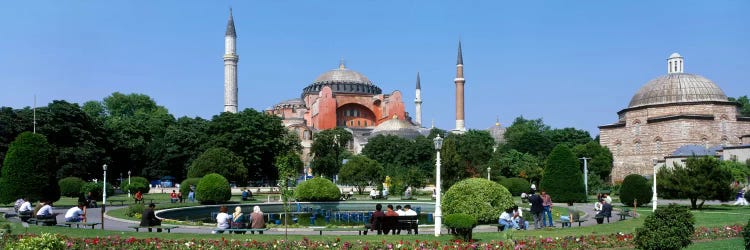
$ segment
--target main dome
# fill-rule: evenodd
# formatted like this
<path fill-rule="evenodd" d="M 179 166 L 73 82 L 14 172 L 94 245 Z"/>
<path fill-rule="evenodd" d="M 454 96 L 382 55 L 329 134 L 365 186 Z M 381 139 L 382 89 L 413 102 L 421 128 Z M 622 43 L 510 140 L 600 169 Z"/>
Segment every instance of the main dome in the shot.
<path fill-rule="evenodd" d="M 706 101 L 716 101 L 727 102 L 727 97 L 721 89 L 712 81 L 702 76 L 693 74 L 683 73 L 671 73 L 652 80 L 638 90 L 631 100 L 628 107 L 631 108 L 652 105 L 675 103 L 695 102 Z"/>
<path fill-rule="evenodd" d="M 368 85 L 372 85 L 372 83 L 367 77 L 360 73 L 345 67 L 342 63 L 339 68 L 328 71 L 318 76 L 314 81 L 314 83 L 356 83 Z"/>
<path fill-rule="evenodd" d="M 347 68 L 342 62 L 338 68 L 326 72 L 318 76 L 313 82 L 313 83 L 304 88 L 302 96 L 312 94 L 316 94 L 326 86 L 331 88 L 332 92 L 339 93 L 373 95 L 377 95 L 382 93 L 382 90 L 371 82 L 367 77 L 360 73 Z"/>

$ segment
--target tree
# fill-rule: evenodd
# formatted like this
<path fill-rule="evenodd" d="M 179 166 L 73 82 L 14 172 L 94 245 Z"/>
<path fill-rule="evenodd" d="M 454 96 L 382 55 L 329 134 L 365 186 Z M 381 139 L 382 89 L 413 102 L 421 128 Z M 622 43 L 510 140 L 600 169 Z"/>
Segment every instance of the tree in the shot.
<path fill-rule="evenodd" d="M 732 175 L 730 170 L 721 166 L 719 160 L 714 157 L 708 156 L 703 157 L 691 157 L 687 159 L 686 165 L 676 164 L 672 167 L 662 167 L 657 174 L 657 189 L 660 195 L 673 198 L 685 198 L 690 199 L 692 209 L 701 209 L 706 200 L 713 200 L 728 201 L 732 198 L 733 192 L 730 185 L 732 180 Z M 701 200 L 700 204 L 696 203 L 699 198 Z"/>
<path fill-rule="evenodd" d="M 750 117 L 750 100 L 747 95 L 737 98 L 729 97 L 728 100 L 732 102 L 736 102 L 740 105 L 739 109 L 740 113 L 741 116 Z"/>
<path fill-rule="evenodd" d="M 196 159 L 191 165 L 188 170 L 188 178 L 200 178 L 211 173 L 216 173 L 238 183 L 245 183 L 247 180 L 247 170 L 244 166 L 242 158 L 236 155 L 228 149 L 218 147 L 220 148 L 211 148 L 207 150 Z"/>
<path fill-rule="evenodd" d="M 610 175 L 612 167 L 613 160 L 613 156 L 610 150 L 606 147 L 601 146 L 597 141 L 591 141 L 585 144 L 580 144 L 574 147 L 573 151 L 578 159 L 585 157 L 590 158 L 587 162 L 588 172 L 591 174 L 595 174 L 598 178 L 602 180 L 606 180 Z"/>
<path fill-rule="evenodd" d="M 635 245 L 638 249 L 657 250 L 676 250 L 684 248 L 691 244 L 692 237 L 695 232 L 694 227 L 695 219 L 693 215 L 687 208 L 679 206 L 675 204 L 671 204 L 667 207 L 663 207 L 657 208 L 655 212 L 647 217 L 644 222 L 642 227 L 636 229 L 636 235 L 634 241 Z"/>
<path fill-rule="evenodd" d="M 546 156 L 552 148 L 552 142 L 544 135 L 551 128 L 543 123 L 542 119 L 528 120 L 521 116 L 516 118 L 512 124 L 506 130 L 504 137 L 506 140 L 507 147 L 511 148 L 524 153 L 528 153 L 537 156 Z"/>
<path fill-rule="evenodd" d="M 277 167 L 279 174 L 280 186 L 287 187 L 287 182 L 290 180 L 295 180 L 298 175 L 303 171 L 304 164 L 297 153 L 293 151 L 290 151 L 286 153 L 278 156 L 276 160 L 275 166 Z"/>
<path fill-rule="evenodd" d="M 585 144 L 593 141 L 588 131 L 571 128 L 564 128 L 562 129 L 553 129 L 545 131 L 544 134 L 552 143 L 553 147 L 557 145 L 562 144 L 570 148 L 572 148 L 578 145 Z"/>
<path fill-rule="evenodd" d="M 734 161 L 721 161 L 721 166 L 729 170 L 732 176 L 733 180 L 740 184 L 740 183 L 745 184 L 748 182 L 748 178 L 750 178 L 750 168 L 747 164 Z"/>
<path fill-rule="evenodd" d="M 462 167 L 462 156 L 458 153 L 457 146 L 458 143 L 455 134 L 450 134 L 444 139 L 441 151 L 441 176 L 442 188 L 447 190 L 449 188 L 454 184 L 466 178 L 466 173 Z"/>
<path fill-rule="evenodd" d="M 377 161 L 370 159 L 365 156 L 360 156 L 354 155 L 342 167 L 339 173 L 339 178 L 342 184 L 354 185 L 357 189 L 359 194 L 362 194 L 365 187 L 374 183 L 376 183 L 383 179 L 383 168 Z"/>
<path fill-rule="evenodd" d="M 543 163 L 535 156 L 527 153 L 523 153 L 512 149 L 506 152 L 496 151 L 493 157 L 497 160 L 492 160 L 493 163 L 492 168 L 493 172 L 497 169 L 502 176 L 509 177 L 521 177 L 533 183 L 537 183 L 541 180 L 543 171 Z"/>
<path fill-rule="evenodd" d="M 514 204 L 511 193 L 506 188 L 499 184 L 482 178 L 470 178 L 458 182 L 447 190 L 442 201 L 442 207 L 445 215 L 464 213 L 471 216 L 481 223 L 496 222 L 498 214 L 502 211 L 513 206 Z"/>
<path fill-rule="evenodd" d="M 576 202 L 585 201 L 586 197 L 582 171 L 580 170 L 578 160 L 568 147 L 561 145 L 555 147 L 547 158 L 543 175 L 540 185 L 540 189 L 545 190 L 556 202 Z"/>
<path fill-rule="evenodd" d="M 649 203 L 653 195 L 651 186 L 652 182 L 648 181 L 645 177 L 637 174 L 631 174 L 626 176 L 624 180 L 620 189 L 620 201 L 626 206 L 630 207 L 634 206 L 636 200 L 638 206 L 642 206 Z"/>
<path fill-rule="evenodd" d="M 44 136 L 40 134 L 36 134 L 29 132 L 22 132 L 10 145 L 7 154 L 4 160 L 2 171 L 2 177 L 0 177 L 0 203 L 9 203 L 21 197 L 27 196 L 33 200 L 44 200 L 57 201 L 60 197 L 60 189 L 55 174 L 55 166 L 52 161 L 53 159 L 53 149 Z"/>
<path fill-rule="evenodd" d="M 347 152 L 345 149 L 347 145 L 353 138 L 351 133 L 341 128 L 334 128 L 336 129 L 325 130 L 315 134 L 310 153 L 313 157 L 311 164 L 312 169 L 314 174 L 324 176 L 327 178 L 331 178 L 337 174 L 341 165 L 341 161 Z"/>
<path fill-rule="evenodd" d="M 463 168 L 465 172 L 464 176 L 471 177 L 479 177 L 484 171 L 484 167 L 488 160 L 490 159 L 493 152 L 494 140 L 488 131 L 470 130 L 465 133 L 456 135 L 458 142 L 457 152 L 461 155 Z"/>
<path fill-rule="evenodd" d="M 160 176 L 171 175 L 179 179 L 187 178 L 187 170 L 192 162 L 207 149 L 206 146 L 210 140 L 208 133 L 209 121 L 201 118 L 180 117 L 174 124 L 169 125 L 163 135 L 156 138 L 148 144 L 146 151 L 147 164 L 143 170 L 148 176 Z"/>
<path fill-rule="evenodd" d="M 196 187 L 196 199 L 205 204 L 212 204 L 221 203 L 227 201 L 231 199 L 231 189 L 229 183 L 227 179 L 220 175 L 215 173 L 211 173 L 206 175 L 201 179 Z"/>
<path fill-rule="evenodd" d="M 418 136 L 413 140 L 407 139 L 392 135 L 378 135 L 368 140 L 368 144 L 362 149 L 362 154 L 382 164 L 384 169 L 384 174 L 393 177 L 394 181 L 402 181 L 402 186 L 407 185 L 415 187 L 420 187 L 424 185 L 424 179 L 428 179 L 432 176 L 434 168 L 434 160 L 435 152 L 432 140 L 422 136 Z"/>

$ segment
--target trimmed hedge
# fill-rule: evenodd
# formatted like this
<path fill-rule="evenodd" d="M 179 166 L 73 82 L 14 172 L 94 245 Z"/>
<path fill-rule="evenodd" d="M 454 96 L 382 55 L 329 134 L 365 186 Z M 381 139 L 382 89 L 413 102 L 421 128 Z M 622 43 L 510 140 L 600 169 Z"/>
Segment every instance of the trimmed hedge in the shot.
<path fill-rule="evenodd" d="M 505 209 L 513 206 L 514 204 L 511 194 L 505 187 L 497 183 L 481 178 L 471 178 L 460 181 L 449 188 L 443 197 L 442 202 L 442 208 L 445 215 L 463 213 L 468 214 L 481 223 L 492 223 L 497 221 L 497 216 Z"/>
<path fill-rule="evenodd" d="M 180 191 L 186 198 L 189 193 L 190 189 L 190 187 L 191 185 L 195 187 L 197 187 L 198 183 L 200 182 L 201 178 L 189 178 L 184 180 L 180 183 Z"/>
<path fill-rule="evenodd" d="M 519 196 L 523 193 L 529 191 L 530 183 L 530 182 L 525 179 L 519 177 L 507 178 L 503 177 L 497 182 L 507 188 L 510 193 L 514 196 Z"/>
<path fill-rule="evenodd" d="M 547 158 L 542 179 L 539 186 L 539 190 L 545 190 L 551 197 L 553 201 L 562 203 L 573 202 L 584 202 L 586 198 L 583 176 L 579 161 L 570 149 L 561 144 L 554 148 Z"/>
<path fill-rule="evenodd" d="M 467 214 L 460 213 L 456 214 L 445 215 L 444 225 L 449 228 L 456 237 L 461 238 L 465 241 L 470 241 L 472 238 L 472 232 L 473 228 L 477 226 L 477 220 L 472 216 Z"/>
<path fill-rule="evenodd" d="M 300 201 L 338 201 L 340 198 L 340 191 L 336 185 L 328 179 L 320 177 L 315 177 L 299 184 L 295 191 L 294 196 Z"/>
<path fill-rule="evenodd" d="M 1 171 L 0 186 L 0 203 L 10 203 L 21 197 L 25 196 L 33 200 L 46 200 L 57 201 L 60 197 L 60 188 L 56 176 L 57 169 L 53 162 L 53 148 L 48 142 L 45 136 L 28 132 L 23 132 L 16 137 L 10 144 L 4 159 Z"/>
<path fill-rule="evenodd" d="M 61 195 L 67 197 L 71 197 L 76 198 L 80 196 L 82 186 L 87 182 L 78 177 L 67 177 L 62 179 L 57 183 L 60 187 Z"/>
<path fill-rule="evenodd" d="M 211 173 L 204 176 L 199 182 L 196 188 L 196 199 L 204 204 L 213 204 L 225 202 L 231 199 L 231 189 L 229 183 L 227 179 L 220 175 L 215 173 Z"/>
<path fill-rule="evenodd" d="M 653 214 L 648 216 L 645 220 L 642 227 L 636 229 L 636 234 L 634 242 L 638 249 L 649 249 L 676 250 L 686 247 L 692 243 L 691 238 L 694 232 L 694 226 L 695 220 L 693 215 L 687 207 L 679 206 L 675 204 L 670 204 L 669 206 L 658 208 Z"/>
<path fill-rule="evenodd" d="M 646 178 L 640 175 L 636 174 L 632 174 L 625 177 L 621 187 L 619 196 L 622 203 L 623 204 L 629 207 L 634 206 L 634 200 L 637 199 L 637 206 L 643 206 L 650 203 L 653 194 L 652 190 L 652 186 Z"/>
<path fill-rule="evenodd" d="M 81 191 L 79 191 L 85 195 L 85 196 L 88 195 L 88 192 L 92 192 L 92 194 L 95 198 L 97 200 L 102 200 L 103 197 L 102 194 L 103 185 L 102 182 L 87 182 L 81 187 Z M 114 188 L 108 182 L 106 188 L 107 195 L 108 197 L 113 195 L 114 193 Z"/>
<path fill-rule="evenodd" d="M 130 191 L 131 194 L 134 194 L 140 191 L 145 194 L 149 192 L 150 190 L 150 185 L 149 181 L 145 178 L 143 177 L 134 176 L 130 178 L 130 184 L 127 183 L 127 180 L 124 181 L 124 184 L 122 189 L 125 193 L 126 192 Z"/>

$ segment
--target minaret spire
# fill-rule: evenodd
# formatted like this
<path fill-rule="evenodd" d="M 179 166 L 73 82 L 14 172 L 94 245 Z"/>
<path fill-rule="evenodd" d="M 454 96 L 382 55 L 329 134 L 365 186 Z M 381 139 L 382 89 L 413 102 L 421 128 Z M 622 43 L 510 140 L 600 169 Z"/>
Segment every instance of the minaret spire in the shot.
<path fill-rule="evenodd" d="M 415 117 L 417 125 L 421 127 L 422 123 L 421 117 L 422 118 L 421 106 L 422 102 L 421 96 L 420 75 L 418 71 L 417 73 L 416 83 L 415 96 L 415 102 L 414 100 L 416 112 L 416 117 Z"/>
<path fill-rule="evenodd" d="M 464 87 L 465 81 L 463 71 L 463 62 L 461 42 L 460 39 L 458 43 L 458 48 L 456 76 L 454 80 L 456 87 L 456 126 L 454 130 L 455 133 L 461 133 L 466 131 L 465 127 L 464 108 Z"/>
<path fill-rule="evenodd" d="M 237 65 L 239 57 L 236 53 L 236 37 L 237 39 L 234 23 L 232 10 L 231 7 L 225 35 L 225 53 L 223 57 L 224 63 L 224 84 L 225 90 L 224 103 L 224 112 L 238 113 L 238 97 L 237 74 Z"/>

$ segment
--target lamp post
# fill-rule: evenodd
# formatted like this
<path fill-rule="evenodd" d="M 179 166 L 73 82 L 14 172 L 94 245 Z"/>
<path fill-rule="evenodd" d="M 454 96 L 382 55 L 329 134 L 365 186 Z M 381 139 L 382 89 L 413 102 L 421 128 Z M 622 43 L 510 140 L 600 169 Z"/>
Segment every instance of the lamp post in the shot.
<path fill-rule="evenodd" d="M 336 163 L 335 162 L 337 171 L 337 173 L 340 169 L 339 154 L 340 146 L 339 139 L 339 135 L 337 134 L 334 135 L 334 140 Z"/>
<path fill-rule="evenodd" d="M 582 159 L 584 162 L 584 179 L 585 193 L 586 201 L 588 201 L 588 175 L 587 164 L 587 160 L 591 159 L 592 158 L 583 157 L 578 159 Z"/>
<path fill-rule="evenodd" d="M 131 181 L 131 172 L 129 169 L 128 174 L 128 197 L 131 197 L 130 189 Z"/>
<path fill-rule="evenodd" d="M 105 164 L 102 166 L 103 170 L 103 183 L 102 181 L 103 187 L 103 191 L 102 193 L 103 197 L 101 213 L 101 228 L 103 231 L 104 227 L 104 216 L 106 209 L 106 179 L 107 173 L 106 175 L 107 169 L 107 165 Z"/>
<path fill-rule="evenodd" d="M 434 220 L 435 224 L 434 223 L 435 236 L 440 236 L 442 223 L 441 196 L 441 181 L 440 164 L 441 166 L 440 152 L 442 145 L 443 140 L 439 135 L 433 139 L 436 152 L 436 164 L 435 193 L 436 199 Z"/>
<path fill-rule="evenodd" d="M 491 167 L 488 167 L 487 170 L 487 180 L 490 180 L 490 177 Z"/>
<path fill-rule="evenodd" d="M 652 212 L 656 212 L 655 211 L 657 208 L 657 184 L 656 180 L 658 164 L 658 160 L 657 159 L 653 159 L 653 187 L 652 206 Z"/>

